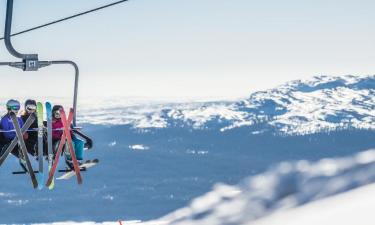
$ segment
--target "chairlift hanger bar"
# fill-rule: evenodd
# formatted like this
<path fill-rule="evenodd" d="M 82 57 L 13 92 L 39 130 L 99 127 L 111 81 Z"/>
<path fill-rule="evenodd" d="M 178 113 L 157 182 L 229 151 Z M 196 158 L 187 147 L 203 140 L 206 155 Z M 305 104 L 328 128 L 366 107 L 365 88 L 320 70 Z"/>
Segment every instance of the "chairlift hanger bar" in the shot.
<path fill-rule="evenodd" d="M 16 36 L 25 33 L 35 30 L 45 27 L 61 22 L 81 16 L 87 14 L 97 11 L 122 3 L 129 1 L 130 0 L 122 0 L 96 8 L 83 12 L 77 14 L 64 18 L 53 21 L 45 24 L 41 25 L 28 29 L 9 35 L 11 36 Z M 4 40 L 5 39 L 5 35 L 4 37 L 1 37 L 0 40 Z"/>

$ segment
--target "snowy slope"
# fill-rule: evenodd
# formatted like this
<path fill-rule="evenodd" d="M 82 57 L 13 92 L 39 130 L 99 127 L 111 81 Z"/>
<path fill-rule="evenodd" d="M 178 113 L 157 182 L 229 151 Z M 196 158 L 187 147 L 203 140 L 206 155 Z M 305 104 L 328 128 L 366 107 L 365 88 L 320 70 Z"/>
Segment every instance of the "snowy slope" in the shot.
<path fill-rule="evenodd" d="M 232 186 L 221 184 L 216 185 L 212 191 L 192 201 L 189 206 L 176 211 L 160 219 L 162 221 L 169 221 L 169 224 L 181 225 L 220 224 L 280 224 L 280 220 L 288 223 L 296 218 L 295 224 L 310 224 L 314 221 L 324 222 L 315 224 L 341 224 L 343 218 L 340 212 L 344 212 L 357 206 L 362 206 L 368 208 L 358 208 L 351 214 L 347 214 L 348 222 L 356 219 L 358 223 L 345 223 L 349 224 L 370 224 L 374 220 L 369 217 L 375 203 L 374 199 L 375 185 L 356 190 L 350 194 L 342 195 L 338 194 L 375 182 L 375 150 L 370 150 L 351 157 L 336 159 L 324 159 L 316 163 L 301 161 L 293 163 L 283 163 L 267 172 L 248 179 L 238 186 Z M 365 218 L 358 218 L 361 214 L 365 214 L 369 220 Z M 334 195 L 335 198 L 317 201 Z M 309 218 L 316 218 L 308 223 L 304 223 Z M 331 210 L 338 210 L 325 212 L 329 205 Z"/>
<path fill-rule="evenodd" d="M 366 186 L 345 193 L 305 205 L 297 208 L 279 212 L 249 224 L 258 225 L 273 225 L 280 224 L 280 221 L 288 221 L 288 225 L 317 225 L 315 224 L 324 225 L 330 225 L 334 224 L 347 225 L 354 225 L 358 224 L 365 225 L 373 225 L 374 221 L 373 209 L 375 208 L 375 185 L 374 184 Z"/>
<path fill-rule="evenodd" d="M 375 129 L 375 75 L 359 77 L 347 75 L 339 77 L 320 76 L 307 80 L 290 82 L 270 90 L 253 93 L 246 99 L 234 102 L 201 102 L 189 103 L 139 102 L 134 101 L 119 105 L 120 100 L 106 101 L 104 105 L 99 103 L 94 106 L 82 106 L 79 119 L 80 123 L 103 124 L 128 124 L 139 129 L 156 128 L 181 127 L 195 129 L 218 129 L 223 132 L 239 127 L 247 126 L 254 133 L 269 131 L 285 134 L 306 134 L 329 130 L 353 128 L 360 129 Z"/>

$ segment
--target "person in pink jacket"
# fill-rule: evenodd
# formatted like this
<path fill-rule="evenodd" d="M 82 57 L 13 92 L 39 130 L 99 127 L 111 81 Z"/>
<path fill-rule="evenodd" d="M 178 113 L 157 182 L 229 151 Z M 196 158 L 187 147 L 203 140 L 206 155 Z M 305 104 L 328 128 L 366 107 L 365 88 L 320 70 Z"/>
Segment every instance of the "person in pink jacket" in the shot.
<path fill-rule="evenodd" d="M 62 137 L 63 133 L 63 124 L 61 120 L 60 108 L 61 110 L 62 106 L 60 105 L 55 105 L 52 110 L 52 134 L 53 144 L 57 149 L 58 144 Z M 84 145 L 83 141 L 75 137 L 75 136 L 71 130 L 70 133 L 72 137 L 73 147 L 78 161 L 79 160 L 83 160 Z M 65 144 L 65 148 L 64 152 L 66 164 L 73 170 L 73 166 L 71 157 L 69 152 Z"/>
<path fill-rule="evenodd" d="M 60 140 L 63 133 L 63 124 L 61 120 L 61 118 L 60 111 L 59 111 L 61 106 L 57 105 L 53 107 L 52 116 L 52 136 L 53 142 L 59 141 Z"/>

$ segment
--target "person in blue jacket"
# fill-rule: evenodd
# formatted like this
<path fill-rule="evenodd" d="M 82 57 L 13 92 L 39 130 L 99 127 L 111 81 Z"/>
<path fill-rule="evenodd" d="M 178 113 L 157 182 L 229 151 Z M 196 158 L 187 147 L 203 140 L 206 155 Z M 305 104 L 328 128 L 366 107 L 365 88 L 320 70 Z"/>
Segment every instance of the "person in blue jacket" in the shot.
<path fill-rule="evenodd" d="M 2 131 L 3 136 L 3 140 L 2 153 L 6 149 L 12 140 L 16 137 L 16 133 L 14 130 L 14 126 L 12 120 L 10 116 L 10 112 L 12 112 L 16 114 L 17 115 L 20 109 L 20 105 L 19 101 L 12 99 L 10 99 L 6 104 L 7 112 L 1 119 L 0 123 Z M 12 154 L 14 155 L 18 158 L 20 158 L 20 162 L 21 166 L 24 166 L 24 159 L 23 159 L 19 157 L 19 153 L 18 146 L 17 146 L 13 149 Z M 19 117 L 17 117 L 18 123 L 19 124 L 21 128 L 24 124 L 23 120 Z M 23 136 L 24 140 L 27 140 L 28 136 L 27 132 Z"/>

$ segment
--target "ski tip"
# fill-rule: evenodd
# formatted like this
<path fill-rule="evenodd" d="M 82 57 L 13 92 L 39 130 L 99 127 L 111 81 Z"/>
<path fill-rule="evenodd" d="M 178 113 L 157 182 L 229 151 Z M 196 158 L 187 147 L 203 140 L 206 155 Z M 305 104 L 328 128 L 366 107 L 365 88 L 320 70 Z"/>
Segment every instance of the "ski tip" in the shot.
<path fill-rule="evenodd" d="M 38 183 L 37 182 L 33 182 L 33 188 L 36 189 L 38 188 Z"/>
<path fill-rule="evenodd" d="M 47 186 L 49 190 L 55 189 L 54 188 L 54 184 L 55 184 L 54 180 L 54 176 L 50 177 L 52 178 L 49 178 L 46 184 L 46 188 Z M 50 176 L 51 171 L 52 167 L 51 165 L 48 166 L 49 176 Z"/>
<path fill-rule="evenodd" d="M 38 186 L 38 190 L 42 190 L 43 188 L 44 178 L 44 174 L 42 173 L 38 173 L 37 176 Z"/>
<path fill-rule="evenodd" d="M 51 183 L 48 187 L 49 190 L 53 190 L 54 188 L 54 181 L 53 179 Z"/>
<path fill-rule="evenodd" d="M 53 182 L 53 181 L 54 180 L 48 179 L 45 185 L 47 187 L 51 186 Z"/>

